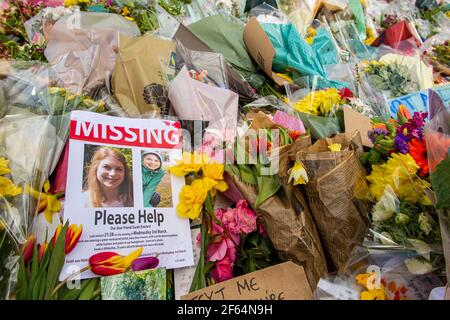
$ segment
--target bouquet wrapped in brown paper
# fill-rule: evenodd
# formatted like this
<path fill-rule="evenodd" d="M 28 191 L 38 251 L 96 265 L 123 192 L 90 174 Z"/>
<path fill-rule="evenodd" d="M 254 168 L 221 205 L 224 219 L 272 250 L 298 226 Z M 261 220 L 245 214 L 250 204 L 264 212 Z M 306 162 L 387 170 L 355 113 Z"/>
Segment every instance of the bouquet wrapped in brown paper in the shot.
<path fill-rule="evenodd" d="M 367 231 L 369 221 L 367 215 L 369 211 L 368 202 L 359 194 L 366 194 L 367 188 L 365 177 L 365 171 L 358 160 L 362 150 L 362 146 L 360 134 L 357 130 L 354 134 L 339 134 L 332 138 L 320 139 L 314 144 L 297 152 L 297 160 L 303 164 L 307 172 L 309 180 L 305 187 L 308 203 L 328 259 L 330 271 L 339 269 L 345 265 L 354 246 L 362 243 Z"/>
<path fill-rule="evenodd" d="M 304 197 L 300 189 L 294 190 L 293 186 L 288 186 L 289 169 L 291 162 L 295 162 L 295 155 L 300 150 L 311 145 L 310 135 L 305 135 L 295 139 L 292 143 L 282 145 L 271 152 L 271 162 L 278 161 L 278 172 L 275 176 L 260 175 L 261 164 L 247 165 L 236 165 L 228 166 L 226 179 L 232 187 L 236 187 L 244 197 L 253 207 L 258 216 L 263 220 L 268 235 L 281 260 L 290 260 L 304 267 L 310 286 L 314 288 L 321 277 L 327 273 L 327 269 L 325 257 L 317 230 Z M 261 112 L 255 115 L 252 121 L 251 128 L 255 130 L 264 129 L 276 129 L 277 125 L 266 115 Z"/>

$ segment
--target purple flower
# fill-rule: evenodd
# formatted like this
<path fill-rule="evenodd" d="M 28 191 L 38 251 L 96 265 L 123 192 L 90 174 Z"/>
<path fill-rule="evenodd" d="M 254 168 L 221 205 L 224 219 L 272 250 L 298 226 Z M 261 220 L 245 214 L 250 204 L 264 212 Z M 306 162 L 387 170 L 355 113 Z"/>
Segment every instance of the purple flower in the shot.
<path fill-rule="evenodd" d="M 395 144 L 396 148 L 400 153 L 404 154 L 408 153 L 409 150 L 408 141 L 412 139 L 410 139 L 402 134 L 397 134 L 397 136 L 395 138 Z"/>
<path fill-rule="evenodd" d="M 401 134 L 405 137 L 407 137 L 409 142 L 412 138 L 416 138 L 420 140 L 422 139 L 422 132 L 425 121 L 428 115 L 428 113 L 424 112 L 415 112 L 412 119 L 409 119 L 408 122 L 402 125 L 397 128 L 397 134 Z"/>
<path fill-rule="evenodd" d="M 389 134 L 387 130 L 383 128 L 376 128 L 368 132 L 368 135 L 372 142 L 373 143 L 375 143 L 375 139 L 379 136 L 381 135 L 383 136 L 387 136 Z"/>
<path fill-rule="evenodd" d="M 138 271 L 156 268 L 159 264 L 159 259 L 156 257 L 142 257 L 144 258 L 139 258 L 134 260 L 132 263 L 131 267 L 132 271 Z"/>

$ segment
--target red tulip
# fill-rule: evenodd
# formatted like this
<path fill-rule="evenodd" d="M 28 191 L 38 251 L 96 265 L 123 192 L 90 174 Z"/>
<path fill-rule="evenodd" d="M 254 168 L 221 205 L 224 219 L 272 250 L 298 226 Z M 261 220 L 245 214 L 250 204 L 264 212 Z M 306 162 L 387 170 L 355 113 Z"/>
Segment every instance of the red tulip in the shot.
<path fill-rule="evenodd" d="M 44 256 L 48 247 L 48 242 L 44 242 L 44 243 L 38 245 L 38 257 L 39 263 L 41 263 Z"/>
<path fill-rule="evenodd" d="M 105 276 L 113 275 L 122 273 L 126 271 L 131 265 L 134 260 L 139 257 L 143 250 L 142 246 L 127 256 L 125 257 L 114 252 L 102 252 L 94 255 L 89 258 L 89 264 L 92 272 L 98 275 Z"/>
<path fill-rule="evenodd" d="M 67 254 L 71 252 L 74 249 L 78 242 L 81 236 L 82 232 L 82 227 L 81 223 L 79 226 L 73 224 L 68 227 L 68 229 L 66 234 L 65 243 L 65 253 Z"/>
<path fill-rule="evenodd" d="M 52 239 L 52 244 L 53 248 L 55 247 L 56 243 L 57 240 L 62 229 L 62 224 L 59 224 L 59 225 L 55 231 L 54 235 Z"/>
<path fill-rule="evenodd" d="M 32 259 L 36 238 L 33 234 L 29 236 L 25 243 L 23 247 L 22 254 L 24 261 L 25 265 L 26 264 Z"/>
<path fill-rule="evenodd" d="M 70 224 L 72 225 L 69 225 L 66 233 L 65 242 L 65 253 L 68 254 L 74 249 L 78 242 L 81 236 L 82 232 L 82 226 L 81 224 L 78 226 L 74 224 Z M 55 245 L 57 240 L 62 229 L 62 224 L 60 224 L 56 230 L 54 235 L 52 239 L 52 244 L 54 248 Z"/>

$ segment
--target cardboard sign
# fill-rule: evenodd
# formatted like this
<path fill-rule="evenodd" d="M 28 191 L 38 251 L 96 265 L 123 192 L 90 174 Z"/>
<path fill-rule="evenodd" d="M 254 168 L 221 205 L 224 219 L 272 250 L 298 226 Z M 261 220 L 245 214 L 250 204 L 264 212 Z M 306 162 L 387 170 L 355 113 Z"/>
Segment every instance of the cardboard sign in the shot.
<path fill-rule="evenodd" d="M 430 112 L 429 107 L 429 90 L 424 90 L 417 92 L 413 92 L 404 96 L 399 97 L 392 99 L 388 101 L 390 114 L 395 120 L 397 117 L 397 112 L 400 105 L 404 106 L 410 111 L 411 115 L 415 112 Z M 432 88 L 433 91 L 437 93 L 442 100 L 447 109 L 450 105 L 450 85 L 445 85 L 441 86 Z"/>
<path fill-rule="evenodd" d="M 363 145 L 369 147 L 373 147 L 373 143 L 368 136 L 368 131 L 372 130 L 372 126 L 371 122 L 369 118 L 364 116 L 358 112 L 350 108 L 346 107 L 344 109 L 344 116 L 345 132 L 353 132 L 356 130 L 360 132 L 361 137 Z"/>
<path fill-rule="evenodd" d="M 265 269 L 247 274 L 191 293 L 180 298 L 183 300 L 313 300 L 313 294 L 309 284 L 303 267 L 297 265 L 292 262 L 286 262 Z"/>
<path fill-rule="evenodd" d="M 243 39 L 246 46 L 249 52 L 252 57 L 264 71 L 267 75 L 273 79 L 278 85 L 282 85 L 288 81 L 276 75 L 272 70 L 272 62 L 275 55 L 275 50 L 270 40 L 257 20 L 256 17 L 252 17 L 247 24 L 244 30 L 243 35 Z"/>

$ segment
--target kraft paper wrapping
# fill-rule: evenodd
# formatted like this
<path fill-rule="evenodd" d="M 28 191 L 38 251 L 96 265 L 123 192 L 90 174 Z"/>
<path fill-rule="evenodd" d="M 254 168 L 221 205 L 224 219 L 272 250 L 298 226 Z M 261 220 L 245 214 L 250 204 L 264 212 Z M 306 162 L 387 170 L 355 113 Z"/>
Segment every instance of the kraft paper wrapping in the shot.
<path fill-rule="evenodd" d="M 368 229 L 369 221 L 367 214 L 369 210 L 368 201 L 361 199 L 360 194 L 366 194 L 368 189 L 365 178 L 365 171 L 358 159 L 362 151 L 361 137 L 357 132 L 352 135 L 346 134 L 340 134 L 330 139 L 321 139 L 311 146 L 297 153 L 297 159 L 303 162 L 308 174 L 309 182 L 305 187 L 309 206 L 320 236 L 326 254 L 329 259 L 329 271 L 338 270 L 345 265 L 354 246 L 361 244 Z M 339 143 L 343 146 L 340 152 L 330 152 L 327 146 L 333 143 Z"/>
<path fill-rule="evenodd" d="M 132 117 L 138 117 L 144 115 L 158 116 L 161 114 L 167 114 L 167 110 L 168 92 L 166 83 L 171 72 L 171 57 L 173 52 L 175 52 L 175 45 L 173 41 L 161 39 L 148 34 L 143 36 L 131 38 L 125 36 L 121 36 L 119 50 L 112 79 L 113 90 L 116 98 L 126 113 Z"/>
<path fill-rule="evenodd" d="M 295 159 L 296 151 L 310 144 L 309 136 L 304 139 L 300 139 L 290 145 L 282 147 L 280 151 L 280 168 L 279 173 L 280 181 L 285 188 L 286 192 L 279 192 L 261 204 L 259 208 L 254 210 L 258 216 L 262 218 L 265 224 L 268 235 L 272 242 L 279 256 L 283 260 L 289 260 L 304 267 L 310 286 L 314 289 L 320 278 L 326 275 L 327 271 L 325 258 L 319 236 L 310 213 L 305 199 L 302 194 L 300 189 L 292 191 L 293 187 L 288 187 L 287 182 L 288 176 L 287 171 L 290 167 L 291 159 Z M 241 192 L 249 203 L 255 203 L 257 195 L 257 188 L 243 182 L 236 176 L 227 172 L 235 185 Z"/>

